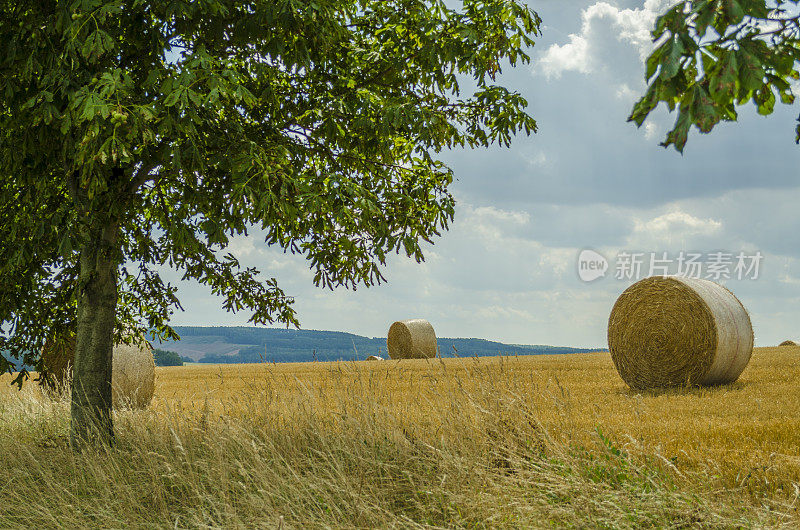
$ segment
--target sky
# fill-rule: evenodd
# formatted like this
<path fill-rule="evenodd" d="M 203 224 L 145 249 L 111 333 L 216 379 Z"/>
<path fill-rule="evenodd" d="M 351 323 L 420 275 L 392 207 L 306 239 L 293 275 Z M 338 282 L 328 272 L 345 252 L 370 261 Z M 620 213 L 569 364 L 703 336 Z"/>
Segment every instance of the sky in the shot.
<path fill-rule="evenodd" d="M 724 284 L 736 294 L 750 313 L 757 345 L 775 344 L 786 339 L 800 339 L 800 177 L 800 148 L 794 142 L 797 106 L 781 106 L 769 117 L 758 116 L 751 104 L 740 108 L 739 123 L 718 125 L 710 136 L 693 131 L 683 155 L 658 146 L 675 119 L 662 105 L 639 130 L 625 119 L 645 88 L 643 60 L 651 49 L 650 28 L 671 0 L 622 1 L 540 0 L 529 4 L 543 19 L 543 33 L 531 51 L 532 63 L 505 69 L 498 83 L 523 94 L 540 129 L 534 136 L 517 136 L 511 147 L 447 152 L 441 156 L 454 170 L 456 178 L 451 190 L 457 201 L 455 223 L 431 246 L 426 246 L 426 260 L 422 265 L 400 255 L 389 258 L 384 274 L 389 282 L 368 289 L 327 291 L 314 286 L 309 265 L 303 258 L 268 247 L 256 233 L 233 240 L 231 250 L 245 265 L 258 267 L 266 277 L 275 277 L 288 295 L 293 296 L 302 328 L 343 331 L 372 337 L 385 336 L 392 321 L 409 318 L 428 318 L 440 337 L 478 337 L 507 343 L 605 347 L 608 316 L 618 295 L 638 278 L 648 276 L 651 264 L 668 266 L 667 272 L 677 273 L 678 257 L 704 262 L 700 275 Z M 166 270 L 163 277 L 177 284 L 184 310 L 173 315 L 173 325 L 247 325 L 249 313 L 225 313 L 221 301 L 197 283 L 179 282 L 179 274 Z M 593 261 L 601 266 L 604 259 L 608 266 L 603 276 L 587 273 Z M 584 274 L 579 274 L 579 257 L 582 253 Z M 629 265 L 640 262 L 640 275 Z"/>

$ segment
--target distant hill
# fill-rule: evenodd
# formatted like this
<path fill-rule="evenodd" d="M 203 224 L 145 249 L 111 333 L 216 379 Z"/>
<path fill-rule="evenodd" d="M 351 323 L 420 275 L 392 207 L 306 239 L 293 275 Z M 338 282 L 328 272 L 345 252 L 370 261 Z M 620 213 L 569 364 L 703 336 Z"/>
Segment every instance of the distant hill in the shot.
<path fill-rule="evenodd" d="M 181 341 L 169 341 L 159 344 L 154 342 L 154 347 L 164 350 L 177 352 L 182 358 L 196 362 L 215 363 L 290 362 L 349 360 L 360 360 L 372 355 L 387 357 L 385 337 L 366 337 L 344 332 L 250 327 L 198 327 L 176 326 L 175 329 L 181 337 Z M 532 345 L 507 344 L 475 338 L 438 338 L 438 345 L 441 357 L 455 357 L 583 353 L 600 350 L 595 349 Z"/>

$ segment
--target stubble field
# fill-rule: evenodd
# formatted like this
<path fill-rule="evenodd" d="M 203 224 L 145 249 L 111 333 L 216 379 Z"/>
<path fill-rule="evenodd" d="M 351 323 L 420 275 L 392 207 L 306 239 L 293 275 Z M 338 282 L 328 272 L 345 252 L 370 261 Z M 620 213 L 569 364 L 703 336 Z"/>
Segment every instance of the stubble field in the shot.
<path fill-rule="evenodd" d="M 800 517 L 800 347 L 756 348 L 749 366 L 736 384 L 717 388 L 650 393 L 631 392 L 618 377 L 607 353 L 574 355 L 361 362 L 238 365 L 196 365 L 157 369 L 156 394 L 150 410 L 117 412 L 118 444 L 101 454 L 72 454 L 66 444 L 68 403 L 42 400 L 32 386 L 20 393 L 3 385 L 0 395 L 0 457 L 9 470 L 0 494 L 10 501 L 0 508 L 0 526 L 42 526 L 298 527 L 797 527 Z"/>

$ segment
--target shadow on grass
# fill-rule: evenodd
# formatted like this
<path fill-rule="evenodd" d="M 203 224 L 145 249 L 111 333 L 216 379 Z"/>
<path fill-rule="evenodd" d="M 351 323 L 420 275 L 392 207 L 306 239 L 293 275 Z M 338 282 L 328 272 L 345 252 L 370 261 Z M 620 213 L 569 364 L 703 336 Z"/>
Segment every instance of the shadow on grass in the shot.
<path fill-rule="evenodd" d="M 670 396 L 702 396 L 720 392 L 737 391 L 743 390 L 751 386 L 751 383 L 737 381 L 732 383 L 724 384 L 702 386 L 698 385 L 675 387 L 652 388 L 646 389 L 635 389 L 625 386 L 618 387 L 616 394 L 630 397 L 639 396 L 649 397 Z"/>

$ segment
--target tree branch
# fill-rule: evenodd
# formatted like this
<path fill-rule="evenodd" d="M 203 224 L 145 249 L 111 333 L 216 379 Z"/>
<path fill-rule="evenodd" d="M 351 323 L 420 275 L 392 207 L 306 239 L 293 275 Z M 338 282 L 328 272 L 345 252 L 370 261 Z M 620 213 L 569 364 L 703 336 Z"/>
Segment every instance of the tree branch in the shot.
<path fill-rule="evenodd" d="M 132 177 L 127 187 L 126 192 L 129 194 L 133 194 L 145 183 L 151 178 L 150 174 L 154 169 L 160 165 L 157 161 L 151 160 L 141 165 L 140 167 Z"/>

